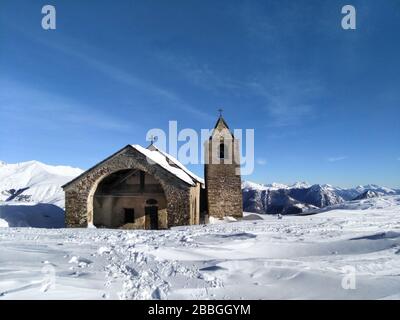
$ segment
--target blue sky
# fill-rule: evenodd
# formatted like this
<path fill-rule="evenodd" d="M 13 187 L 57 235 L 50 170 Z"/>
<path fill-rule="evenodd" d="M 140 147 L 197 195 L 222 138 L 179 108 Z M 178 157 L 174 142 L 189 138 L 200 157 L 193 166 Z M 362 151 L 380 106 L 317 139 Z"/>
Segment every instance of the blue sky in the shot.
<path fill-rule="evenodd" d="M 223 107 L 225 117 L 231 128 L 254 128 L 256 168 L 253 175 L 244 179 L 267 183 L 274 181 L 286 183 L 303 180 L 313 183 L 327 183 L 344 186 L 373 183 L 396 187 L 400 186 L 400 2 L 393 0 L 376 1 L 372 0 L 350 1 L 357 9 L 357 30 L 346 31 L 341 28 L 341 8 L 349 1 L 189 1 L 185 0 L 157 1 L 40 1 L 0 0 L 0 160 L 12 163 L 34 159 L 51 164 L 62 164 L 87 168 L 129 143 L 147 144 L 144 137 L 150 128 L 168 129 L 168 120 L 177 120 L 179 128 L 208 129 L 215 124 L 218 107 Z M 57 30 L 46 31 L 41 28 L 41 7 L 46 4 L 54 4 L 57 11 Z M 203 170 L 200 164 L 190 169 L 201 175 Z"/>

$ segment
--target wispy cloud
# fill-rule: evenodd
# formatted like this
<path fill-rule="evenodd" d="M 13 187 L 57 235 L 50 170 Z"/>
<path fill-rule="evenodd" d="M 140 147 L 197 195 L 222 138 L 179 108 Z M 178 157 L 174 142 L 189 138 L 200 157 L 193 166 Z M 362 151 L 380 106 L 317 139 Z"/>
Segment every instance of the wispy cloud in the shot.
<path fill-rule="evenodd" d="M 321 84 L 311 77 L 299 79 L 288 72 L 281 72 L 267 75 L 249 74 L 247 80 L 239 80 L 231 77 L 217 68 L 197 60 L 193 57 L 187 56 L 181 56 L 171 52 L 156 52 L 155 58 L 169 68 L 173 69 L 192 85 L 204 90 L 206 90 L 212 94 L 246 97 L 254 103 L 255 101 L 262 106 L 263 110 L 268 112 L 268 126 L 279 127 L 289 126 L 298 124 L 307 119 L 313 119 L 316 115 L 313 100 L 321 95 L 323 91 Z"/>
<path fill-rule="evenodd" d="M 329 162 L 335 162 L 342 161 L 348 159 L 348 157 L 346 156 L 338 156 L 336 157 L 331 157 L 326 160 Z"/>
<path fill-rule="evenodd" d="M 299 28 L 311 28 L 314 21 L 304 19 L 304 14 L 311 14 L 315 8 L 315 4 L 307 4 L 290 1 L 285 1 L 285 7 L 283 11 L 279 2 L 243 2 L 233 11 L 250 41 L 263 44 L 259 46 L 268 48 L 267 54 L 258 57 L 261 72 L 250 77 L 247 86 L 253 94 L 264 99 L 260 106 L 268 112 L 267 127 L 278 127 L 297 126 L 311 120 L 315 120 L 318 116 L 318 100 L 325 92 L 318 69 L 313 70 L 311 65 L 301 72 L 295 73 L 300 68 L 294 64 L 294 51 L 288 50 L 288 46 L 292 46 L 298 39 Z"/>
<path fill-rule="evenodd" d="M 158 85 L 136 76 L 131 73 L 117 67 L 115 65 L 97 58 L 100 52 L 98 48 L 94 48 L 86 44 L 80 43 L 73 39 L 65 38 L 64 37 L 62 45 L 60 41 L 56 43 L 48 40 L 46 37 L 36 37 L 28 33 L 24 30 L 18 29 L 21 33 L 33 40 L 40 43 L 50 49 L 55 50 L 65 55 L 79 60 L 88 66 L 112 80 L 124 85 L 134 88 L 135 91 L 146 93 L 150 97 L 157 97 L 168 102 L 169 107 L 172 107 L 195 115 L 207 119 L 211 119 L 212 117 L 198 108 L 185 101 L 178 95 L 174 92 Z"/>
<path fill-rule="evenodd" d="M 220 72 L 218 72 L 207 63 L 199 61 L 192 56 L 186 55 L 185 56 L 170 52 L 162 51 L 158 51 L 154 53 L 154 57 L 161 63 L 173 69 L 181 75 L 184 79 L 188 81 L 193 85 L 211 92 L 217 94 L 224 92 L 234 93 L 241 89 L 243 83 L 239 82 Z"/>
<path fill-rule="evenodd" d="M 264 107 L 269 114 L 271 119 L 267 125 L 274 127 L 282 127 L 302 124 L 306 120 L 314 119 L 317 116 L 316 109 L 313 103 L 313 99 L 320 94 L 322 90 L 320 86 L 313 81 L 300 81 L 294 78 L 287 76 L 287 77 L 274 80 L 272 78 L 259 80 L 248 84 L 248 87 L 256 94 L 264 98 Z"/>
<path fill-rule="evenodd" d="M 267 160 L 262 158 L 258 158 L 257 160 L 256 158 L 256 163 L 259 165 L 263 166 L 267 164 Z"/>
<path fill-rule="evenodd" d="M 204 118 L 209 118 L 210 116 L 206 113 L 191 105 L 182 100 L 178 95 L 173 92 L 154 84 L 139 78 L 127 72 L 105 62 L 94 58 L 93 55 L 86 54 L 64 47 L 59 48 L 55 47 L 67 54 L 74 56 L 108 77 L 120 83 L 134 88 L 139 91 L 144 92 L 152 96 L 156 96 L 169 102 L 171 106 Z"/>
<path fill-rule="evenodd" d="M 0 79 L 0 85 L 3 89 L 0 94 L 1 107 L 0 112 L 1 118 L 13 122 L 17 128 L 18 125 L 42 127 L 50 129 L 57 128 L 61 125 L 65 128 L 73 126 L 83 126 L 87 128 L 96 128 L 121 132 L 125 132 L 132 129 L 132 124 L 125 120 L 112 115 L 106 114 L 93 107 L 56 94 L 30 87 L 23 84 L 8 80 Z"/>

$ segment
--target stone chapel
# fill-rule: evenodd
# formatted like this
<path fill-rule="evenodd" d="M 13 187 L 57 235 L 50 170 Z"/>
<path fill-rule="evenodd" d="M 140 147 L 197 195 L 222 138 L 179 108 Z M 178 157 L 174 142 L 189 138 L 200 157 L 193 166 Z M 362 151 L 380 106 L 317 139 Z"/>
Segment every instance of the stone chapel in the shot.
<path fill-rule="evenodd" d="M 207 223 L 210 217 L 221 218 L 228 216 L 239 218 L 243 216 L 242 201 L 239 143 L 235 138 L 221 114 L 205 146 L 204 180 L 190 171 L 175 158 L 156 147 L 153 143 L 145 149 L 139 145 L 127 145 L 63 186 L 65 194 L 65 222 L 67 227 L 85 227 L 93 225 L 99 228 L 150 229 L 165 229 L 175 226 L 190 225 Z"/>

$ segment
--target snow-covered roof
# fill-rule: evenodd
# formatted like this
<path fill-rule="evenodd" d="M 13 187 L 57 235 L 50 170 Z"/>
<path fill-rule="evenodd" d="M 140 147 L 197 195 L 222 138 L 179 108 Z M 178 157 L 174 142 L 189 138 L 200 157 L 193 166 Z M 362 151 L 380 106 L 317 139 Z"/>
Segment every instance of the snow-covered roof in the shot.
<path fill-rule="evenodd" d="M 160 150 L 152 144 L 149 148 L 145 148 L 139 145 L 130 145 L 139 152 L 146 156 L 151 161 L 159 165 L 177 177 L 189 184 L 194 186 L 198 182 L 204 185 L 204 180 L 193 173 L 185 167 L 185 166 L 172 156 Z"/>
<path fill-rule="evenodd" d="M 136 145 L 128 145 L 86 171 L 77 177 L 61 187 L 65 188 L 70 185 L 74 182 L 78 180 L 88 172 L 117 155 L 128 147 L 134 149 L 145 156 L 146 156 L 149 161 L 149 164 L 156 164 L 160 166 L 181 180 L 188 184 L 192 186 L 196 185 L 196 183 L 200 183 L 204 188 L 204 180 L 193 173 L 189 170 L 182 164 L 172 156 L 160 150 L 153 145 L 152 145 L 147 148 L 134 144 Z"/>

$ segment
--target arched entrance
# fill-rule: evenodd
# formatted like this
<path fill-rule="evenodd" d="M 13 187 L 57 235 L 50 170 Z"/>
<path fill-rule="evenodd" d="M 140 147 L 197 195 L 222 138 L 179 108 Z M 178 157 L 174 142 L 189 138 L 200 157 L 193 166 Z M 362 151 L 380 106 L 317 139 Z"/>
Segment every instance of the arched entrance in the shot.
<path fill-rule="evenodd" d="M 167 216 L 167 200 L 162 185 L 151 175 L 139 169 L 124 169 L 112 173 L 103 178 L 99 183 L 93 196 L 93 223 L 96 227 L 117 228 L 144 229 L 162 229 L 168 227 Z"/>

